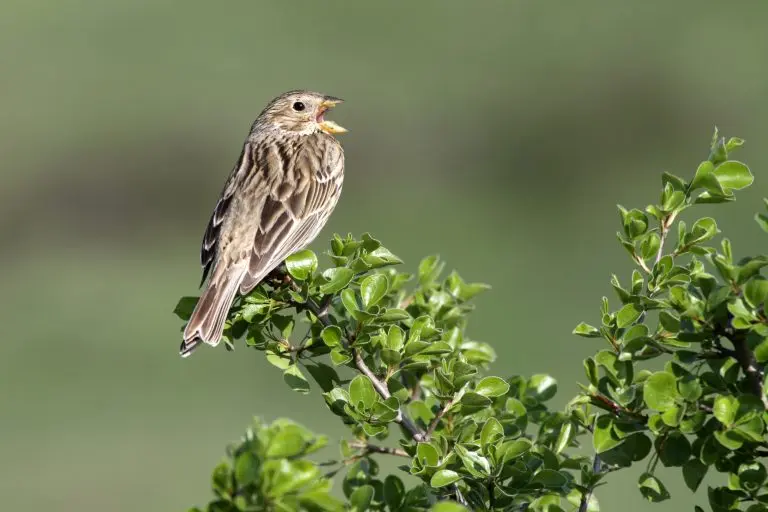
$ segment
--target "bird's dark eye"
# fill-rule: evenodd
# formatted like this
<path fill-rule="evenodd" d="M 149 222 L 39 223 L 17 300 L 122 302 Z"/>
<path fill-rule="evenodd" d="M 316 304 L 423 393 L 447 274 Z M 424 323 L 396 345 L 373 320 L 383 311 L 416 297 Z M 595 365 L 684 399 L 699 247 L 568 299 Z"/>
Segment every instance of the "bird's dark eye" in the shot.
<path fill-rule="evenodd" d="M 306 108 L 305 107 L 304 103 L 298 101 L 293 103 L 292 108 L 296 111 L 302 111 Z"/>

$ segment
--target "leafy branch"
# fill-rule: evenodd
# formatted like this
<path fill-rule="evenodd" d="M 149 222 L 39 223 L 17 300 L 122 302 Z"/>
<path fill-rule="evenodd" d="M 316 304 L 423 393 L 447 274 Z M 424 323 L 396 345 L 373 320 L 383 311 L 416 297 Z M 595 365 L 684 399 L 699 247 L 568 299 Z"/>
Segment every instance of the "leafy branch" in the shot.
<path fill-rule="evenodd" d="M 207 506 L 207 512 L 318 510 L 465 511 L 598 512 L 596 491 L 613 472 L 643 462 L 645 469 L 638 481 L 639 492 L 652 503 L 671 496 L 657 474 L 658 465 L 680 468 L 687 486 L 695 493 L 710 470 L 726 474 L 727 484 L 709 488 L 706 497 L 712 511 L 768 512 L 768 470 L 763 462 L 768 444 L 765 365 L 768 360 L 768 280 L 761 273 L 768 264 L 768 255 L 735 259 L 729 239 L 713 240 L 721 234 L 714 217 L 683 219 L 700 205 L 727 204 L 754 179 L 747 165 L 730 157 L 744 142 L 739 138 L 723 139 L 715 132 L 707 159 L 700 163 L 689 180 L 664 172 L 660 200 L 641 209 L 619 207 L 619 242 L 634 263 L 626 281 L 613 274 L 610 283 L 619 303 L 615 308 L 606 296 L 600 302 L 598 327 L 582 322 L 572 331 L 580 337 L 601 340 L 602 348 L 583 362 L 586 381 L 562 412 L 547 407 L 557 390 L 556 380 L 547 374 L 499 376 L 485 374 L 496 353 L 489 344 L 471 340 L 466 329 L 474 297 L 489 287 L 465 281 L 457 272 L 443 275 L 444 265 L 435 255 L 421 260 L 414 275 L 395 269 L 402 262 L 373 237 L 333 236 L 328 254 L 330 266 L 320 270 L 317 255 L 307 250 L 291 255 L 282 268 L 250 294 L 237 300 L 229 313 L 223 343 L 230 351 L 239 345 L 262 353 L 294 391 L 309 395 L 311 378 L 329 409 L 349 430 L 350 439 L 340 442 L 341 459 L 317 465 L 309 457 L 326 444 L 325 439 L 286 419 L 267 425 L 257 419 L 241 441 L 228 448 L 228 458 L 212 472 L 214 499 Z M 380 475 L 377 458 L 395 456 L 417 483 L 409 487 L 397 474 Z M 185 320 L 198 298 L 182 298 L 175 312 Z M 343 500 L 331 493 L 331 478 L 343 472 Z M 397 448 L 379 443 L 390 436 L 390 427 L 400 433 Z M 759 212 L 754 219 L 768 232 L 768 215 Z M 584 437 L 592 443 L 593 457 L 583 455 Z M 321 466 L 333 466 L 331 473 L 321 474 Z"/>
<path fill-rule="evenodd" d="M 647 468 L 638 481 L 640 492 L 652 502 L 668 499 L 670 494 L 654 472 L 658 464 L 681 468 L 687 487 L 696 492 L 710 467 L 729 475 L 729 485 L 710 489 L 708 500 L 713 511 L 736 510 L 741 503 L 750 503 L 750 511 L 767 510 L 759 494 L 766 482 L 766 469 L 760 460 L 768 408 L 764 378 L 764 364 L 768 359 L 768 324 L 765 313 L 768 282 L 759 272 L 768 262 L 765 255 L 734 260 L 730 240 L 723 239 L 719 248 L 708 245 L 720 232 L 713 217 L 698 218 L 690 228 L 680 216 L 700 204 L 726 204 L 735 200 L 734 192 L 751 185 L 753 178 L 747 165 L 729 156 L 744 143 L 740 138 L 724 139 L 715 130 L 708 159 L 700 163 L 690 181 L 664 172 L 660 202 L 638 210 L 619 207 L 622 231 L 616 236 L 640 270 L 633 270 L 629 286 L 623 286 L 615 275 L 610 282 L 621 304 L 618 310 L 612 311 L 607 298 L 602 298 L 600 328 L 581 322 L 573 332 L 581 337 L 606 339 L 610 347 L 583 362 L 588 383 L 570 406 L 592 430 L 593 444 L 600 459 L 616 470 L 648 458 Z M 641 367 L 644 362 L 662 357 L 667 358 L 663 370 L 652 372 Z M 674 248 L 664 247 L 675 227 L 679 238 Z M 763 215 L 757 215 L 758 224 L 768 231 Z M 734 348 L 723 347 L 724 339 Z M 592 492 L 586 487 L 583 497 Z"/>

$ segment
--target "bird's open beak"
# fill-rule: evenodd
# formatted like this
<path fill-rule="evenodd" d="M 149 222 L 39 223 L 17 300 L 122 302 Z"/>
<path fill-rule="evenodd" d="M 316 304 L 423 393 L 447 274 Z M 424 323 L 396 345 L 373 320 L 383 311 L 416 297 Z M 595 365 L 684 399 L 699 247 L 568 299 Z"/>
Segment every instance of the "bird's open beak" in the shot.
<path fill-rule="evenodd" d="M 332 121 L 326 120 L 323 118 L 325 113 L 343 101 L 340 98 L 328 97 L 320 105 L 318 115 L 316 119 L 320 129 L 325 132 L 331 134 L 339 134 L 347 132 L 348 130 L 337 124 Z"/>

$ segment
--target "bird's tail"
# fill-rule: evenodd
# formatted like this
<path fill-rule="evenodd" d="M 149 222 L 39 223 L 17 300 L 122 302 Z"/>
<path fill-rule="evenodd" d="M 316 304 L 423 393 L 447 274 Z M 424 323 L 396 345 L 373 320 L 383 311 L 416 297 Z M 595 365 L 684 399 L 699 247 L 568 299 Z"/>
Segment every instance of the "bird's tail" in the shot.
<path fill-rule="evenodd" d="M 182 357 L 188 357 L 202 342 L 215 346 L 220 342 L 224 327 L 224 323 L 239 286 L 245 274 L 246 266 L 225 269 L 219 274 L 212 277 L 192 313 L 183 333 L 183 340 L 180 347 L 180 353 Z"/>

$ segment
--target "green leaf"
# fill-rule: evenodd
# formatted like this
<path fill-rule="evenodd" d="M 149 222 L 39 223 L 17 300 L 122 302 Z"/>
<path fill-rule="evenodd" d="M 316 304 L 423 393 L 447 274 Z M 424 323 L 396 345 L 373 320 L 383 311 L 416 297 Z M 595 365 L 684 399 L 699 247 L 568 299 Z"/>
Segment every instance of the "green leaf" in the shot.
<path fill-rule="evenodd" d="M 294 491 L 314 480 L 319 474 L 319 469 L 309 461 L 303 460 L 290 461 L 286 460 L 279 460 L 271 468 L 277 468 L 276 474 L 273 474 L 271 480 L 271 486 L 267 491 L 270 495 L 278 497 Z"/>
<path fill-rule="evenodd" d="M 463 302 L 469 301 L 478 294 L 491 288 L 489 285 L 482 283 L 466 283 L 455 270 L 446 280 L 446 285 L 450 294 Z"/>
<path fill-rule="evenodd" d="M 349 498 L 350 503 L 355 511 L 360 512 L 364 512 L 370 510 L 370 505 L 374 495 L 374 487 L 371 485 L 363 485 L 356 488 L 352 493 Z"/>
<path fill-rule="evenodd" d="M 363 307 L 367 310 L 378 303 L 386 294 L 388 290 L 388 282 L 386 276 L 382 274 L 373 274 L 364 279 L 361 284 L 361 294 Z"/>
<path fill-rule="evenodd" d="M 664 310 L 664 311 L 659 312 L 659 322 L 663 328 L 667 331 L 671 333 L 677 333 L 680 329 L 680 318 L 672 312 Z"/>
<path fill-rule="evenodd" d="M 663 464 L 668 467 L 674 467 L 681 466 L 687 462 L 691 455 L 691 445 L 687 438 L 679 432 L 673 431 L 665 438 L 657 438 L 656 448 L 660 459 Z"/>
<path fill-rule="evenodd" d="M 655 232 L 648 232 L 642 239 L 640 247 L 641 251 L 641 256 L 645 259 L 649 259 L 656 256 L 660 247 L 661 243 L 659 235 Z M 638 294 L 639 291 L 633 292 Z"/>
<path fill-rule="evenodd" d="M 507 393 L 509 389 L 509 384 L 503 379 L 494 376 L 490 376 L 482 379 L 477 385 L 475 391 L 478 394 L 487 397 L 496 397 L 501 396 Z"/>
<path fill-rule="evenodd" d="M 357 320 L 361 322 L 364 322 L 374 317 L 371 314 L 360 310 L 358 307 L 355 291 L 350 288 L 346 288 L 341 293 L 342 303 L 347 311 Z"/>
<path fill-rule="evenodd" d="M 384 501 L 390 510 L 398 510 L 404 501 L 405 495 L 405 487 L 401 479 L 394 475 L 389 475 L 385 478 L 383 487 Z"/>
<path fill-rule="evenodd" d="M 562 488 L 570 481 L 561 473 L 551 469 L 543 469 L 535 474 L 531 482 L 533 484 L 539 484 L 547 488 L 553 488 L 555 489 Z"/>
<path fill-rule="evenodd" d="M 504 429 L 500 422 L 495 418 L 489 418 L 483 427 L 480 438 L 481 446 L 484 452 L 487 453 L 487 449 L 490 445 L 494 445 L 498 441 L 504 437 Z"/>
<path fill-rule="evenodd" d="M 722 512 L 739 509 L 738 504 L 741 498 L 740 493 L 731 490 L 724 487 L 708 487 L 708 493 L 709 503 L 713 512 Z"/>
<path fill-rule="evenodd" d="M 361 401 L 366 409 L 370 409 L 376 401 L 376 392 L 370 379 L 363 375 L 357 375 L 350 384 L 349 391 L 350 399 L 353 405 L 357 406 Z"/>
<path fill-rule="evenodd" d="M 682 205 L 685 199 L 685 192 L 678 190 L 673 190 L 670 188 L 668 194 L 666 189 L 663 197 L 662 208 L 665 212 L 670 212 Z"/>
<path fill-rule="evenodd" d="M 432 255 L 421 260 L 418 269 L 419 284 L 422 286 L 427 286 L 433 283 L 437 279 L 443 268 L 444 264 L 440 262 L 438 255 Z"/>
<path fill-rule="evenodd" d="M 761 363 L 768 361 L 768 339 L 764 339 L 754 350 L 754 354 L 757 361 Z"/>
<path fill-rule="evenodd" d="M 430 481 L 430 485 L 434 488 L 438 488 L 446 486 L 451 484 L 461 479 L 460 475 L 456 472 L 451 470 L 438 470 L 432 477 Z"/>
<path fill-rule="evenodd" d="M 297 364 L 293 364 L 284 371 L 283 376 L 285 382 L 295 391 L 304 394 L 308 394 L 310 389 L 308 382 L 299 368 Z"/>
<path fill-rule="evenodd" d="M 490 465 L 488 460 L 477 452 L 468 450 L 461 445 L 456 445 L 453 449 L 462 461 L 466 469 L 473 475 L 477 477 L 485 477 L 490 475 Z"/>
<path fill-rule="evenodd" d="M 332 363 L 337 366 L 343 365 L 349 362 L 352 358 L 351 354 L 350 354 L 339 347 L 337 347 L 331 350 L 330 356 Z"/>
<path fill-rule="evenodd" d="M 706 183 L 713 178 L 712 173 L 714 169 L 714 165 L 709 161 L 703 161 L 698 167 L 695 174 L 694 178 L 691 183 L 691 189 L 693 190 L 698 188 L 705 187 L 705 183 Z"/>
<path fill-rule="evenodd" d="M 674 406 L 678 396 L 675 377 L 672 374 L 664 372 L 656 372 L 646 379 L 643 388 L 644 399 L 648 407 L 660 411 L 664 411 Z"/>
<path fill-rule="evenodd" d="M 382 349 L 380 352 L 380 356 L 382 360 L 386 365 L 390 366 L 394 366 L 400 363 L 402 359 L 402 357 L 399 351 L 392 350 L 388 349 Z"/>
<path fill-rule="evenodd" d="M 761 276 L 754 276 L 747 281 L 744 290 L 744 297 L 748 304 L 753 307 L 756 308 L 765 303 L 768 298 L 768 280 L 767 280 Z"/>
<path fill-rule="evenodd" d="M 318 264 L 317 258 L 313 251 L 306 249 L 292 254 L 286 258 L 285 263 L 289 274 L 295 279 L 299 281 L 305 281 L 312 275 L 317 268 Z"/>
<path fill-rule="evenodd" d="M 319 489 L 305 492 L 299 495 L 299 500 L 306 509 L 329 512 L 342 512 L 346 510 L 344 504 L 330 495 L 328 491 L 324 489 Z"/>
<path fill-rule="evenodd" d="M 379 247 L 367 254 L 363 255 L 362 259 L 372 268 L 378 268 L 389 265 L 393 265 L 402 263 L 402 260 L 384 247 Z"/>
<path fill-rule="evenodd" d="M 237 456 L 234 466 L 234 475 L 239 485 L 244 486 L 253 482 L 259 477 L 260 461 L 256 455 L 250 451 L 246 451 Z"/>
<path fill-rule="evenodd" d="M 410 314 L 406 311 L 402 309 L 396 308 L 388 308 L 378 315 L 378 320 L 381 322 L 395 322 L 403 320 L 407 320 L 411 318 Z"/>
<path fill-rule="evenodd" d="M 765 481 L 768 475 L 764 466 L 758 462 L 749 463 L 741 464 L 738 469 L 738 483 L 740 488 L 748 492 L 754 493 L 758 491 Z"/>
<path fill-rule="evenodd" d="M 744 444 L 743 438 L 736 433 L 732 431 L 717 431 L 713 433 L 715 438 L 721 445 L 730 450 L 736 450 L 740 448 Z"/>
<path fill-rule="evenodd" d="M 450 501 L 443 501 L 435 504 L 428 510 L 431 512 L 469 512 L 469 509 L 466 508 L 458 503 Z"/>
<path fill-rule="evenodd" d="M 337 293 L 347 287 L 354 277 L 354 271 L 345 267 L 336 267 L 324 271 L 322 275 L 328 282 L 323 284 L 319 287 L 321 293 L 325 295 L 333 294 Z"/>
<path fill-rule="evenodd" d="M 716 222 L 713 218 L 706 217 L 697 220 L 692 227 L 690 234 L 685 239 L 685 245 L 694 245 L 711 239 L 719 233 Z"/>
<path fill-rule="evenodd" d="M 266 458 L 286 458 L 298 455 L 303 452 L 305 444 L 304 436 L 302 434 L 302 428 L 295 425 L 286 425 L 281 428 L 271 439 L 265 453 Z"/>
<path fill-rule="evenodd" d="M 423 465 L 433 467 L 437 466 L 439 462 L 439 453 L 435 447 L 428 443 L 419 443 L 417 449 L 416 456 Z"/>
<path fill-rule="evenodd" d="M 200 297 L 185 296 L 180 299 L 174 309 L 173 313 L 181 319 L 185 321 L 189 319 Z"/>
<path fill-rule="evenodd" d="M 670 498 L 670 494 L 659 479 L 649 473 L 643 473 L 640 477 L 638 483 L 641 494 L 648 500 L 652 502 L 660 502 Z"/>
<path fill-rule="evenodd" d="M 733 151 L 737 149 L 743 145 L 745 141 L 742 139 L 738 137 L 731 137 L 727 142 L 725 147 L 727 152 L 729 152 Z"/>
<path fill-rule="evenodd" d="M 334 385 L 339 383 L 340 379 L 336 371 L 330 366 L 317 361 L 313 361 L 312 364 L 305 364 L 305 368 L 315 380 L 320 387 L 325 392 L 330 392 L 334 387 Z"/>
<path fill-rule="evenodd" d="M 644 433 L 636 432 L 623 439 L 619 445 L 600 454 L 603 461 L 608 464 L 615 465 L 619 467 L 628 467 L 634 462 L 644 459 L 650 452 L 652 445 L 650 440 Z"/>
<path fill-rule="evenodd" d="M 231 473 L 229 466 L 227 462 L 222 462 L 214 468 L 212 473 L 211 482 L 213 488 L 216 493 L 220 495 L 226 495 L 231 493 L 230 489 Z"/>
<path fill-rule="evenodd" d="M 745 418 L 738 418 L 734 429 L 741 435 L 746 438 L 756 442 L 763 442 L 763 435 L 765 428 L 763 421 L 760 417 L 747 414 Z"/>
<path fill-rule="evenodd" d="M 661 416 L 663 423 L 669 426 L 673 427 L 677 427 L 680 423 L 684 416 L 686 408 L 685 405 L 674 405 L 662 413 Z"/>
<path fill-rule="evenodd" d="M 718 395 L 715 399 L 713 407 L 713 414 L 717 420 L 727 427 L 730 426 L 734 423 L 739 407 L 739 402 L 736 397 L 730 396 Z"/>
<path fill-rule="evenodd" d="M 764 214 L 758 213 L 756 213 L 754 217 L 755 220 L 763 231 L 768 232 L 768 216 Z"/>
<path fill-rule="evenodd" d="M 591 358 L 586 358 L 583 362 L 583 364 L 587 378 L 592 385 L 597 386 L 599 376 L 597 366 L 594 359 L 590 357 Z"/>
<path fill-rule="evenodd" d="M 265 354 L 267 361 L 271 364 L 282 370 L 286 370 L 290 367 L 292 363 L 290 358 L 283 354 L 277 354 L 268 350 Z"/>
<path fill-rule="evenodd" d="M 642 309 L 640 309 L 637 305 L 630 303 L 622 307 L 618 312 L 616 317 L 617 321 L 617 326 L 620 328 L 626 327 L 634 322 L 639 318 L 642 313 Z"/>
<path fill-rule="evenodd" d="M 466 392 L 461 398 L 460 402 L 465 405 L 472 407 L 476 407 L 480 408 L 489 406 L 492 402 L 490 398 L 475 392 Z"/>
<path fill-rule="evenodd" d="M 557 381 L 549 375 L 543 374 L 535 374 L 529 379 L 528 390 L 538 401 L 543 402 L 548 400 L 554 397 L 557 391 Z"/>
<path fill-rule="evenodd" d="M 555 453 L 559 454 L 569 446 L 570 442 L 573 437 L 574 432 L 573 423 L 569 421 L 565 421 L 561 426 L 559 434 L 556 442 L 554 447 Z"/>
<path fill-rule="evenodd" d="M 716 177 L 723 188 L 727 191 L 733 189 L 739 190 L 747 187 L 751 185 L 754 179 L 749 169 L 744 163 L 732 159 L 721 164 L 714 169 L 713 173 Z"/>
<path fill-rule="evenodd" d="M 403 330 L 399 327 L 395 325 L 391 325 L 388 331 L 387 335 L 386 344 L 388 348 L 394 351 L 401 351 L 404 345 L 405 335 Z"/>
<path fill-rule="evenodd" d="M 343 335 L 341 328 L 335 325 L 331 325 L 324 328 L 321 332 L 321 338 L 325 344 L 329 347 L 335 347 L 340 346 Z"/>
<path fill-rule="evenodd" d="M 634 209 L 628 212 L 624 218 L 624 229 L 626 236 L 630 238 L 630 240 L 634 239 L 642 235 L 647 231 L 648 225 L 648 218 L 641 210 Z"/>
<path fill-rule="evenodd" d="M 690 374 L 682 377 L 678 380 L 678 389 L 680 394 L 685 400 L 694 401 L 701 397 L 703 392 L 702 386 L 699 380 L 695 375 Z"/>
<path fill-rule="evenodd" d="M 588 324 L 582 322 L 577 325 L 572 332 L 573 334 L 584 337 L 591 338 L 597 338 L 602 337 L 598 329 Z"/>
<path fill-rule="evenodd" d="M 500 454 L 503 454 L 503 461 L 504 465 L 508 461 L 521 456 L 531 450 L 532 446 L 532 442 L 526 438 L 522 437 L 512 441 L 508 441 L 503 444 L 499 451 Z"/>
<path fill-rule="evenodd" d="M 686 463 L 684 465 L 682 469 L 684 479 L 687 486 L 691 491 L 696 492 L 704 478 L 708 470 L 708 466 L 704 464 L 697 458 L 692 458 Z"/>
<path fill-rule="evenodd" d="M 607 415 L 602 415 L 597 417 L 594 428 L 593 439 L 593 447 L 597 453 L 601 453 L 611 449 L 619 445 L 622 442 L 614 436 L 613 429 L 613 421 L 611 417 Z"/>

